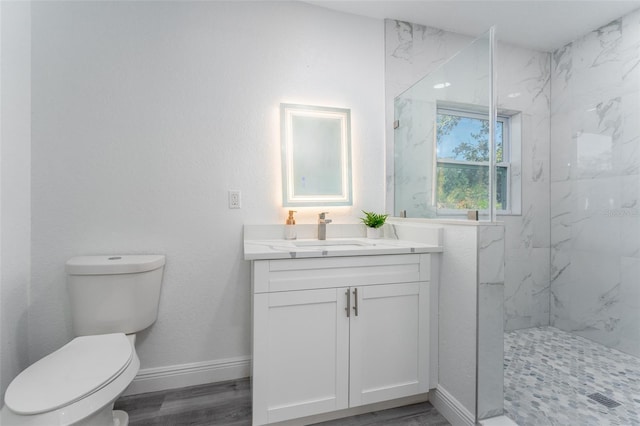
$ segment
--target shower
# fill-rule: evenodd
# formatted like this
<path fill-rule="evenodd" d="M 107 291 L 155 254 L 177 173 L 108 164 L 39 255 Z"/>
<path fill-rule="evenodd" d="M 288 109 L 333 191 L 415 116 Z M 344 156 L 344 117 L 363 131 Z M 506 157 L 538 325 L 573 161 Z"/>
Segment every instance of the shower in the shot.
<path fill-rule="evenodd" d="M 469 211 L 478 211 L 480 220 L 503 222 L 505 229 L 505 276 L 502 312 L 505 342 L 504 413 L 523 424 L 640 424 L 636 413 L 640 412 L 640 388 L 624 388 L 640 381 L 640 124 L 640 10 L 586 34 L 554 52 L 542 52 L 498 42 L 492 53 L 488 37 L 473 38 L 407 22 L 386 20 L 388 92 L 401 93 L 393 101 L 394 131 L 387 151 L 388 209 L 411 218 L 466 219 Z M 474 116 L 492 126 L 489 143 L 482 149 L 482 132 L 470 124 Z M 451 143 L 446 136 L 464 131 L 464 122 L 469 134 L 462 147 Z M 502 414 L 494 408 L 485 411 L 478 400 L 477 420 Z M 475 144 L 489 155 L 469 156 Z M 454 89 L 465 85 L 464 99 Z M 409 85 L 408 76 L 424 76 Z M 491 379 L 478 377 L 480 388 Z"/>

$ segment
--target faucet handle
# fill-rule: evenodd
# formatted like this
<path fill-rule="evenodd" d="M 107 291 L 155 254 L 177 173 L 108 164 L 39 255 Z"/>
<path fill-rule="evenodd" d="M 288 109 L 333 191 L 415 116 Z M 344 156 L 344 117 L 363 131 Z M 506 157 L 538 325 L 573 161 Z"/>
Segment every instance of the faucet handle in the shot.
<path fill-rule="evenodd" d="M 325 219 L 326 216 L 324 216 L 329 214 L 329 212 L 322 212 L 320 213 L 319 214 L 319 219 Z"/>

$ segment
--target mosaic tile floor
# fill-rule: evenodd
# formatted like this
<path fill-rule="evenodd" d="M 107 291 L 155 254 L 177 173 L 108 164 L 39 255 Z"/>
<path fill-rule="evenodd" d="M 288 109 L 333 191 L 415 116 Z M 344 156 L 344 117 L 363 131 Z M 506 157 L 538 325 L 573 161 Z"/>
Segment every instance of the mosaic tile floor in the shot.
<path fill-rule="evenodd" d="M 585 426 L 618 425 L 625 426 L 640 425 L 640 359 L 551 327 L 541 327 L 514 331 L 505 333 L 505 388 L 505 414 L 522 426 L 568 425 Z M 614 408 L 609 408 L 587 397 L 597 392 L 621 404 Z"/>

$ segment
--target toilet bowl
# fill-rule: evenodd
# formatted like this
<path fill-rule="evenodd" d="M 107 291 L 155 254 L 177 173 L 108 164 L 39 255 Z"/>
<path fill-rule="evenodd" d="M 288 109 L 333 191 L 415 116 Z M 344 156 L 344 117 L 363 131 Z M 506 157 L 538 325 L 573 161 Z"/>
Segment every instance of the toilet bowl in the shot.
<path fill-rule="evenodd" d="M 0 415 L 0 424 L 8 426 L 47 426 L 60 425 L 123 426 L 129 423 L 126 412 L 113 411 L 113 403 L 135 377 L 139 369 L 140 364 L 134 347 L 135 335 L 127 336 L 121 333 L 77 337 L 61 348 L 32 365 L 17 376 L 11 383 L 5 395 L 5 404 Z"/>
<path fill-rule="evenodd" d="M 127 426 L 129 417 L 124 411 L 113 411 L 113 404 L 134 379 L 140 368 L 140 362 L 135 349 L 135 333 L 150 326 L 156 320 L 164 260 L 164 256 L 147 255 L 143 256 L 87 256 L 71 259 L 67 263 L 74 330 L 77 337 L 56 351 L 38 361 L 19 374 L 10 384 L 5 394 L 5 404 L 0 411 L 0 425 L 5 426 Z"/>

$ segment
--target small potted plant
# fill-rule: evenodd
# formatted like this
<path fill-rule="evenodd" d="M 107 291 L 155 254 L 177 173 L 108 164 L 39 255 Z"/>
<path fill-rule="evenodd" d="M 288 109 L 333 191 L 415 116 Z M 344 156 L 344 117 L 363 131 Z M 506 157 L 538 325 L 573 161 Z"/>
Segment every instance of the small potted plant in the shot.
<path fill-rule="evenodd" d="M 373 212 L 369 212 L 362 210 L 365 216 L 361 218 L 362 223 L 366 226 L 367 238 L 377 239 L 383 237 L 383 231 L 381 227 L 383 226 L 389 214 L 378 214 Z"/>

